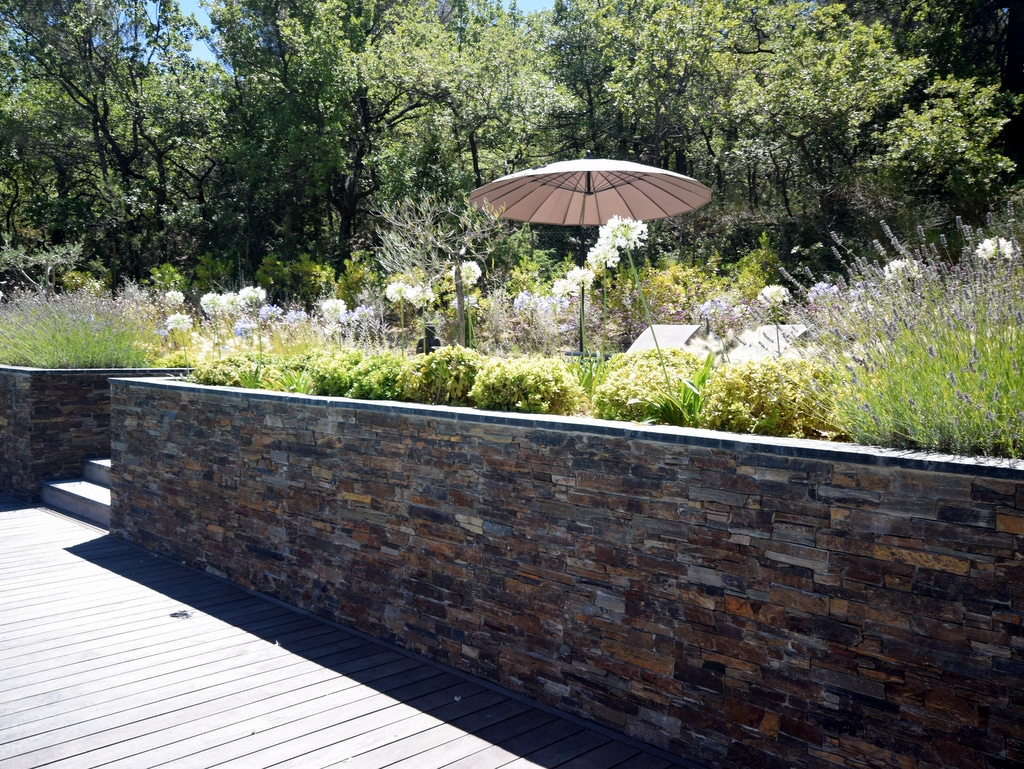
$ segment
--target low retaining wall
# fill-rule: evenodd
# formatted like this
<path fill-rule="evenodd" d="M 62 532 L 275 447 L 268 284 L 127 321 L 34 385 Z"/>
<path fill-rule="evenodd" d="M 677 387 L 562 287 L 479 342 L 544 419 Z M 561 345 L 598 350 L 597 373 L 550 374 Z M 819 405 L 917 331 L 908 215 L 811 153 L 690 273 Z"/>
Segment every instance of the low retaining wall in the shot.
<path fill-rule="evenodd" d="M 440 660 L 712 767 L 1005 767 L 1024 764 L 1024 465 L 922 458 L 815 442 L 763 439 L 708 432 L 201 387 L 170 381 L 113 381 L 113 532 L 118 536 Z"/>
<path fill-rule="evenodd" d="M 109 457 L 110 423 L 109 379 L 113 377 L 149 377 L 183 371 L 160 369 L 113 369 L 63 370 L 0 366 L 0 490 L 23 500 L 31 501 L 38 498 L 42 483 L 60 479 L 81 477 L 83 460 Z"/>

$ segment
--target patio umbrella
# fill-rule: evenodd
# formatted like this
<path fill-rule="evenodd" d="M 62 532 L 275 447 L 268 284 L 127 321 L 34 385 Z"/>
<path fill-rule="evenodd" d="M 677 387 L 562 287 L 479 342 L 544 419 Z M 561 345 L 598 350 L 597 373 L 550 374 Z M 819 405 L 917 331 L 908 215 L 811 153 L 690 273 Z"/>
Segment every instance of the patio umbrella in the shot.
<path fill-rule="evenodd" d="M 486 203 L 498 210 L 503 218 L 538 224 L 600 226 L 616 215 L 637 220 L 661 219 L 695 210 L 711 199 L 711 190 L 693 178 L 663 169 L 626 161 L 587 158 L 580 160 L 558 162 L 518 172 L 498 179 L 475 190 L 469 199 L 480 208 Z"/>

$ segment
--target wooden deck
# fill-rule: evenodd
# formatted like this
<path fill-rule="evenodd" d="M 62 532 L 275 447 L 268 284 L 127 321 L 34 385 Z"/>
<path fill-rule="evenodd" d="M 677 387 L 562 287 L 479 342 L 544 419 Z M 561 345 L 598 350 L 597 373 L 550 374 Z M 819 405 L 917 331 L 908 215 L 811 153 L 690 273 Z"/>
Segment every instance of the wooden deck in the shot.
<path fill-rule="evenodd" d="M 471 769 L 543 767 L 569 769 L 661 769 L 681 763 L 467 677 L 130 546 L 74 519 L 0 497 L 0 765 L 3 769 L 54 768 L 245 767 Z"/>

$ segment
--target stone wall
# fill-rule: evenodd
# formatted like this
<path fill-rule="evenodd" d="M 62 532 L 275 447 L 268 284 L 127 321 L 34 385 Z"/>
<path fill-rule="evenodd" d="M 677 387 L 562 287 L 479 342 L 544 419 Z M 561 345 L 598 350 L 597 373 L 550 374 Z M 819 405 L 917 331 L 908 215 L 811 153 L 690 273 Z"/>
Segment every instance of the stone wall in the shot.
<path fill-rule="evenodd" d="M 713 767 L 1010 767 L 1024 764 L 1024 465 L 923 457 L 815 442 L 752 438 L 711 432 L 208 388 L 165 380 L 114 381 L 112 533 L 385 639 Z"/>
<path fill-rule="evenodd" d="M 130 377 L 151 377 L 169 371 L 151 369 L 61 370 L 0 366 L 0 490 L 21 499 L 30 501 L 38 498 L 41 483 L 80 476 L 84 459 L 109 457 L 110 419 L 109 380 L 111 376 Z"/>

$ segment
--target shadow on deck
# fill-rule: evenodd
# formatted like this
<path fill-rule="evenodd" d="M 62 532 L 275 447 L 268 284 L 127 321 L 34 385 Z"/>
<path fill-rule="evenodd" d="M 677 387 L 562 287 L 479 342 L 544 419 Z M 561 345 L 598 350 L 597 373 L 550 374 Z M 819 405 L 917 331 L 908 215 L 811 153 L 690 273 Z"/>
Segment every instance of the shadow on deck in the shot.
<path fill-rule="evenodd" d="M 502 689 L 144 551 L 62 515 L 2 499 L 0 509 L 0 763 L 6 769 L 37 767 L 245 767 L 475 769 L 542 767 L 549 769 L 657 769 L 690 764 L 587 722 L 561 714 Z"/>

